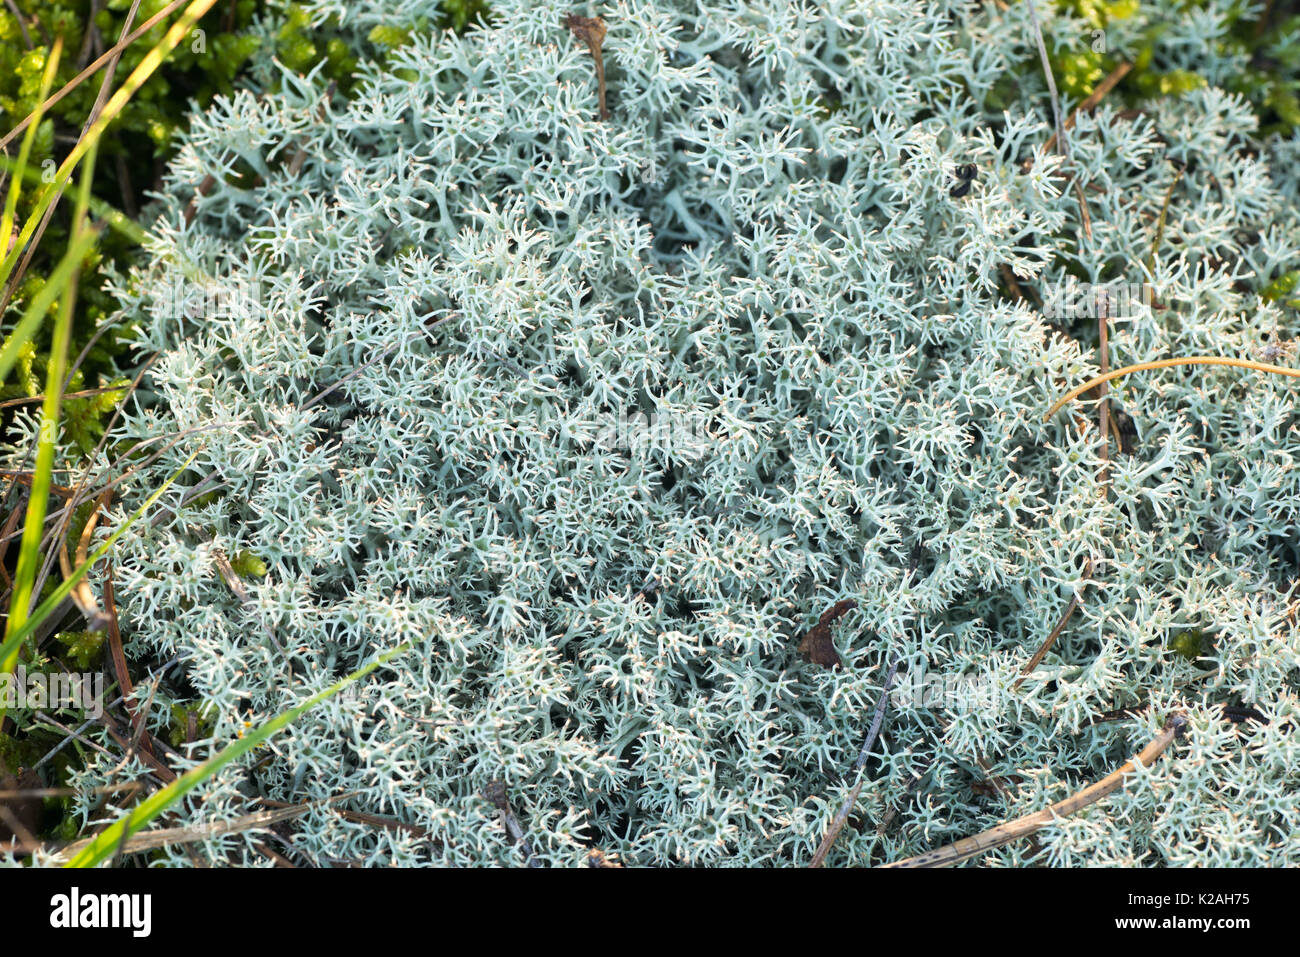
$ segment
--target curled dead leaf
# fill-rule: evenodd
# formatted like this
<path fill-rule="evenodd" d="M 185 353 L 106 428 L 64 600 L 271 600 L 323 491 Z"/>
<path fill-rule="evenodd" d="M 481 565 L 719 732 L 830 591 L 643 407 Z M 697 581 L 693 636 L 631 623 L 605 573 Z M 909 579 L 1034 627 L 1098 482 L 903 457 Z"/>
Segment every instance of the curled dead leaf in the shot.
<path fill-rule="evenodd" d="M 595 62 L 598 90 L 599 114 L 601 120 L 608 120 L 609 114 L 606 104 L 606 86 L 602 47 L 607 30 L 605 22 L 599 18 L 590 18 L 570 14 L 565 17 L 565 25 L 576 37 L 586 45 Z"/>
<path fill-rule="evenodd" d="M 831 633 L 831 626 L 836 620 L 857 607 L 857 603 L 849 598 L 838 602 L 823 614 L 816 625 L 805 634 L 798 647 L 798 651 L 805 659 L 814 664 L 830 668 L 840 667 L 841 660 L 834 646 Z"/>

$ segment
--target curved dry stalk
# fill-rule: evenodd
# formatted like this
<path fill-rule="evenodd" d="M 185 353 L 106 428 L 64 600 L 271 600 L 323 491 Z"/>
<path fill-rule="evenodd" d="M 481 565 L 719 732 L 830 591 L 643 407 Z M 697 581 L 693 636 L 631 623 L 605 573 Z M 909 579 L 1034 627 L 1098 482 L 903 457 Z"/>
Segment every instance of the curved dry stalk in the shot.
<path fill-rule="evenodd" d="M 1039 25 L 1033 0 L 1026 0 L 1026 7 L 1049 91 L 1056 132 L 1054 143 L 1062 156 L 1069 160 L 1070 152 L 1065 127 L 1062 120 L 1058 93 L 1040 25 Z"/>
<path fill-rule="evenodd" d="M 1157 224 L 1157 228 L 1147 260 L 1148 271 L 1154 279 L 1154 267 L 1159 248 L 1163 240 L 1166 224 L 1168 211 L 1173 193 L 1184 173 L 1184 169 L 1179 167 L 1173 180 L 1165 194 Z"/>
<path fill-rule="evenodd" d="M 1052 630 L 1036 652 L 1022 669 L 1020 676 L 1012 686 L 1012 691 L 1017 690 L 1031 672 L 1035 670 L 1059 637 L 1068 622 L 1081 603 L 1081 594 L 1084 586 L 1091 576 L 1093 564 L 1089 558 L 1085 565 L 1079 586 L 1069 604 Z"/>
<path fill-rule="evenodd" d="M 275 824 L 294 819 L 317 807 L 322 807 L 354 796 L 355 791 L 329 799 L 247 814 L 228 821 L 222 821 L 203 826 L 156 829 L 132 835 L 122 842 L 120 853 L 125 854 L 153 850 L 173 844 L 199 842 L 252 830 L 264 830 Z M 91 845 L 94 839 L 89 838 L 72 843 L 53 853 L 57 861 L 70 860 Z"/>
<path fill-rule="evenodd" d="M 1095 108 L 1101 101 L 1134 66 L 1129 62 L 1123 62 L 1105 78 L 1097 86 L 1092 93 L 1075 108 L 1064 122 L 1062 127 L 1067 131 L 1073 129 L 1076 124 L 1079 114 L 1088 112 Z M 1058 137 L 1054 132 L 1044 144 L 1044 152 L 1051 151 L 1055 146 Z"/>
<path fill-rule="evenodd" d="M 1300 369 L 1279 366 L 1248 360 L 1211 356 L 1192 356 L 1150 361 L 1127 366 L 1096 377 L 1073 389 L 1055 402 L 1044 416 L 1045 422 L 1073 399 L 1097 386 L 1133 372 L 1146 371 L 1181 365 L 1216 365 L 1236 367 L 1300 378 Z"/>
<path fill-rule="evenodd" d="M 1069 797 L 1042 810 L 1003 824 L 970 838 L 965 838 L 944 847 L 883 866 L 914 868 L 951 866 L 1029 835 L 1061 818 L 1075 813 L 1120 789 L 1138 764 L 1148 768 L 1187 727 L 1187 717 L 1179 711 L 1169 718 L 1158 736 L 1131 760 L 1103 779 Z"/>
<path fill-rule="evenodd" d="M 79 611 L 86 620 L 88 630 L 95 631 L 103 630 L 108 627 L 108 617 L 100 607 L 88 582 L 83 578 L 73 590 L 70 596 Z M 76 549 L 76 565 L 85 564 L 92 535 L 111 494 L 107 492 L 95 504 L 83 527 Z M 65 578 L 73 575 L 74 565 L 69 550 L 69 540 L 65 537 L 56 547 L 60 568 Z"/>
<path fill-rule="evenodd" d="M 587 46 L 595 64 L 598 91 L 599 118 L 603 121 L 608 120 L 610 115 L 606 103 L 606 84 L 602 48 L 607 29 L 605 22 L 599 18 L 591 18 L 574 15 L 568 15 L 565 20 L 565 24 L 575 36 Z"/>

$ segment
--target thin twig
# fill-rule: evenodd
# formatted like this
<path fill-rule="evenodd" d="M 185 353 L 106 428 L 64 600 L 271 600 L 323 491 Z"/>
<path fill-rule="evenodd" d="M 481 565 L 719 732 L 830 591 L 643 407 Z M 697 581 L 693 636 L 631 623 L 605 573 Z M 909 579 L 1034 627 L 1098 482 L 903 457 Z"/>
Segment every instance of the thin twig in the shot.
<path fill-rule="evenodd" d="M 1115 87 L 1132 68 L 1132 64 L 1128 62 L 1123 62 L 1097 85 L 1093 92 L 1074 109 L 1064 123 L 1064 128 L 1068 131 L 1073 129 L 1080 113 L 1090 111 L 1095 108 L 1106 95 Z M 1044 152 L 1054 149 L 1057 140 L 1057 136 L 1054 132 L 1045 143 Z"/>
<path fill-rule="evenodd" d="M 103 5 L 103 0 L 92 0 L 91 7 L 85 22 L 86 26 L 82 46 L 76 61 L 76 68 L 79 72 L 85 67 L 91 56 L 94 43 L 99 37 L 99 31 L 95 21 Z"/>
<path fill-rule="evenodd" d="M 404 831 L 416 837 L 427 837 L 431 832 L 426 828 L 402 822 L 394 818 L 384 817 L 363 812 L 344 810 L 340 810 L 336 813 L 347 821 L 393 830 Z"/>
<path fill-rule="evenodd" d="M 144 729 L 148 706 L 142 711 L 135 708 L 131 703 L 135 690 L 131 680 L 121 637 L 119 620 L 115 602 L 113 566 L 108 562 L 103 588 L 103 595 L 108 624 L 108 638 L 110 649 L 110 656 L 122 695 L 123 705 L 135 729 L 135 740 L 138 741 Z M 154 681 L 154 689 L 161 678 L 161 674 Z"/>
<path fill-rule="evenodd" d="M 117 391 L 120 387 L 107 386 L 62 394 L 62 400 L 66 400 L 90 397 L 104 394 L 110 392 Z M 17 398 L 0 402 L 0 408 L 7 408 L 27 404 L 35 403 L 44 401 L 46 395 L 42 394 Z"/>
<path fill-rule="evenodd" d="M 1104 381 L 1099 388 L 1098 418 L 1100 442 L 1098 454 L 1102 464 L 1099 473 L 1099 481 L 1102 488 L 1102 498 L 1106 496 L 1109 485 L 1110 413 L 1108 394 L 1108 384 Z M 1109 371 L 1109 299 L 1103 295 L 1100 301 L 1102 305 L 1098 310 L 1099 350 L 1099 361 L 1100 371 L 1103 378 Z"/>
<path fill-rule="evenodd" d="M 241 816 L 229 821 L 220 821 L 197 827 L 184 827 L 160 829 L 138 833 L 126 840 L 121 848 L 121 853 L 135 853 L 155 849 L 174 844 L 200 842 L 247 831 L 268 829 L 272 825 L 299 817 L 316 807 L 327 805 L 352 795 L 343 795 L 338 797 L 285 808 L 263 811 Z M 70 859 L 94 841 L 93 837 L 77 841 L 53 852 L 58 860 Z"/>
<path fill-rule="evenodd" d="M 25 22 L 24 16 L 21 11 L 17 6 L 14 0 L 4 0 L 5 4 L 13 15 L 17 23 L 25 45 L 28 50 L 33 49 L 33 44 Z"/>
<path fill-rule="evenodd" d="M 1076 178 L 1073 184 L 1079 204 L 1082 225 L 1084 230 L 1085 239 L 1088 244 L 1091 244 L 1093 237 L 1091 221 L 1086 194 L 1084 193 L 1083 184 Z"/>
<path fill-rule="evenodd" d="M 1021 675 L 1012 686 L 1013 691 L 1019 688 L 1031 672 L 1035 670 L 1055 643 L 1075 611 L 1080 606 L 1082 589 L 1092 573 L 1092 562 L 1089 558 L 1085 563 L 1079 586 L 1067 607 L 1055 626 L 1027 664 L 1022 668 Z"/>
<path fill-rule="evenodd" d="M 859 795 L 866 778 L 864 767 L 868 753 L 876 738 L 881 727 L 888 696 L 895 678 L 900 659 L 896 656 L 891 665 L 878 702 L 871 727 L 853 768 L 857 775 L 857 780 L 841 808 L 832 821 L 808 866 L 812 868 L 821 867 L 828 852 L 846 823 Z"/>
<path fill-rule="evenodd" d="M 808 866 L 812 868 L 821 867 L 827 854 L 845 825 L 852 810 L 856 805 L 862 787 L 866 779 L 865 767 L 869 754 L 881 729 L 889 695 L 901 660 L 900 656 L 895 655 L 889 669 L 878 701 L 870 728 L 852 768 L 858 778 L 841 808 L 833 819 Z M 901 584 L 903 588 L 907 586 L 919 563 L 921 549 L 919 542 L 913 547 Z"/>
<path fill-rule="evenodd" d="M 1044 422 L 1078 396 L 1104 383 L 1138 371 L 1148 371 L 1182 365 L 1215 365 L 1236 367 L 1300 378 L 1300 369 L 1290 368 L 1252 361 L 1226 357 L 1206 356 L 1192 356 L 1158 360 L 1126 366 L 1089 380 L 1082 385 L 1071 390 L 1055 402 L 1044 416 Z"/>
<path fill-rule="evenodd" d="M 98 786 L 85 791 L 70 787 L 58 787 L 5 790 L 0 790 L 0 801 L 12 800 L 57 798 L 87 794 L 97 795 L 115 793 L 126 791 L 134 792 L 144 788 L 143 782 L 134 780 L 115 784 Z"/>
<path fill-rule="evenodd" d="M 884 867 L 899 868 L 943 867 L 957 864 L 1031 834 L 1098 801 L 1124 786 L 1127 777 L 1135 771 L 1137 766 L 1149 767 L 1187 727 L 1187 718 L 1180 712 L 1171 716 L 1158 736 L 1131 760 L 1100 781 L 1045 809 L 997 826 L 973 837 L 965 838 L 944 847 L 889 864 Z"/>
<path fill-rule="evenodd" d="M 505 783 L 500 780 L 494 780 L 483 790 L 482 795 L 497 809 L 507 833 L 519 846 L 524 858 L 525 866 L 536 867 L 541 865 L 535 859 L 524 829 L 513 812 L 509 803 Z"/>
<path fill-rule="evenodd" d="M 1037 17 L 1033 0 L 1025 0 L 1026 6 L 1049 91 L 1056 131 L 1056 138 L 1055 142 L 1062 156 L 1069 160 L 1070 153 L 1066 132 L 1061 116 L 1059 97 L 1042 32 Z"/>
<path fill-rule="evenodd" d="M 1180 166 L 1164 197 L 1157 223 L 1157 228 L 1147 260 L 1148 273 L 1154 278 L 1154 270 L 1160 244 L 1162 243 L 1165 230 L 1168 209 L 1175 189 L 1183 176 L 1184 168 Z"/>

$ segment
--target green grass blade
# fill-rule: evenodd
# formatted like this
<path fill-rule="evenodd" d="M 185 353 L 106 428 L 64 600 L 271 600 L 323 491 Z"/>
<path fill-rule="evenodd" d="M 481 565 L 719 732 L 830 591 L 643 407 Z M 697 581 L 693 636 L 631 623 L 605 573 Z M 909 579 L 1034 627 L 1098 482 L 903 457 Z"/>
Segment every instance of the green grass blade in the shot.
<path fill-rule="evenodd" d="M 31 150 L 43 113 L 43 108 L 55 75 L 61 55 L 63 39 L 61 35 L 56 38 L 50 50 L 42 76 L 37 105 L 21 144 L 18 158 L 11 171 L 11 179 L 2 218 L 0 218 L 0 241 L 7 244 L 13 229 L 17 205 Z"/>
<path fill-rule="evenodd" d="M 86 231 L 72 240 L 66 253 L 55 268 L 47 282 L 28 304 L 23 314 L 0 349 L 0 382 L 5 379 L 20 356 L 22 347 L 31 340 L 57 297 L 66 290 L 71 277 L 78 272 L 81 264 L 93 245 L 96 237 L 92 232 Z"/>
<path fill-rule="evenodd" d="M 120 845 L 206 780 L 237 759 L 260 745 L 308 711 L 412 647 L 412 642 L 406 642 L 382 654 L 370 662 L 302 703 L 269 720 L 245 736 L 229 744 L 215 755 L 146 798 L 128 814 L 103 830 L 64 866 L 77 868 L 94 866 L 113 856 Z"/>
<path fill-rule="evenodd" d="M 92 195 L 89 200 L 89 210 L 96 218 L 129 241 L 141 245 L 148 235 L 147 231 L 139 224 L 125 215 L 122 211 L 98 197 Z M 18 163 L 0 154 L 0 170 L 12 173 L 16 172 Z M 25 180 L 34 183 L 40 183 L 42 175 L 40 169 L 27 168 L 24 173 Z"/>
<path fill-rule="evenodd" d="M 217 0 L 194 0 L 158 43 L 143 58 L 140 63 L 105 105 L 99 117 L 65 159 L 55 174 L 55 182 L 49 185 L 38 201 L 13 247 L 0 265 L 0 285 L 7 281 L 18 259 L 18 252 L 31 238 L 41 217 L 57 195 L 66 185 L 74 168 L 91 149 L 96 147 L 106 127 L 114 120 L 137 90 L 144 84 L 175 46 L 188 36 L 195 23 L 215 4 Z"/>
<path fill-rule="evenodd" d="M 42 560 L 41 547 L 57 443 L 57 436 L 74 310 L 81 260 L 74 260 L 63 287 L 47 368 L 45 393 L 42 405 L 36 458 L 27 505 L 23 534 L 20 542 L 5 630 L 7 639 L 27 623 L 36 574 Z M 96 152 L 93 146 L 82 172 L 72 226 L 73 244 L 90 231 L 85 221 Z M 17 664 L 18 650 L 16 646 L 13 651 L 0 656 L 0 673 L 10 673 Z"/>
<path fill-rule="evenodd" d="M 5 660 L 16 653 L 22 642 L 32 635 L 42 620 L 55 609 L 98 561 L 104 557 L 119 538 L 145 514 L 190 465 L 199 453 L 196 449 L 186 460 L 125 522 L 112 532 L 98 548 L 40 604 L 25 623 L 8 635 L 0 645 L 0 661 Z"/>

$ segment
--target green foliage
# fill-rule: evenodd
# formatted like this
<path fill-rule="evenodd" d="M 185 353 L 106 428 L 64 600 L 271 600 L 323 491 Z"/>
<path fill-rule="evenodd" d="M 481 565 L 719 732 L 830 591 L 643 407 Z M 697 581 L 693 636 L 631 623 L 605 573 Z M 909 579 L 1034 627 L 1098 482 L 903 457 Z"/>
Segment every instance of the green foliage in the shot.
<path fill-rule="evenodd" d="M 285 10 L 282 23 L 275 35 L 276 56 L 288 69 L 303 74 L 321 64 L 324 76 L 335 81 L 345 93 L 350 89 L 357 62 L 348 44 L 338 36 L 333 34 L 335 23 L 328 21 L 313 27 L 309 15 L 300 4 L 290 3 Z"/>
<path fill-rule="evenodd" d="M 192 35 L 136 95 L 101 142 L 100 161 L 103 167 L 95 183 L 95 196 L 112 207 L 133 208 L 153 184 L 157 162 L 164 157 L 192 99 L 205 104 L 215 93 L 231 91 L 233 80 L 257 47 L 256 38 L 242 33 L 263 5 L 253 0 L 218 5 L 198 24 L 203 33 Z M 49 52 L 45 40 L 61 34 L 66 48 L 55 80 L 56 89 L 72 79 L 97 53 L 117 40 L 130 4 L 116 0 L 101 6 L 91 23 L 91 0 L 46 0 L 22 5 L 26 14 L 22 27 L 10 8 L 0 8 L 0 133 L 9 131 L 36 107 L 38 79 Z M 84 262 L 78 292 L 72 347 L 75 357 L 116 304 L 101 291 L 105 259 L 124 265 L 135 249 L 135 243 L 111 233 Z M 32 166 L 51 171 L 87 121 L 99 90 L 101 73 L 86 80 L 52 108 L 50 117 L 43 121 L 33 152 Z M 10 306 L 11 312 L 24 308 L 40 291 L 68 235 L 67 206 L 55 215 Z M 24 357 L 24 365 L 0 385 L 0 399 L 38 394 L 44 374 L 51 326 L 46 325 Z M 98 386 L 104 376 L 112 377 L 125 329 L 105 333 L 89 351 L 75 389 Z M 110 401 L 80 400 L 70 408 L 68 440 L 84 453 L 95 442 Z M 163 20 L 124 51 L 115 74 L 119 83 L 162 36 L 170 21 Z M 144 0 L 133 24 L 140 24 L 166 6 L 165 0 Z M 28 215 L 39 189 L 29 185 L 19 206 L 20 219 Z"/>
<path fill-rule="evenodd" d="M 486 0 L 441 0 L 439 22 L 444 26 L 459 32 L 476 23 L 488 24 L 491 19 L 491 4 Z"/>
<path fill-rule="evenodd" d="M 1178 96 L 1212 83 L 1246 96 L 1260 115 L 1261 132 L 1288 134 L 1300 119 L 1300 14 L 1271 13 L 1268 22 L 1259 19 L 1267 7 L 1238 0 L 1177 0 L 1171 3 L 1133 0 L 1056 0 L 1058 19 L 1051 24 L 1051 60 L 1061 95 L 1076 102 L 1087 97 L 1099 82 L 1124 60 L 1134 67 L 1111 95 L 1134 107 L 1155 97 Z M 1182 40 L 1200 41 L 1203 35 L 1218 61 L 1214 75 L 1206 75 L 1202 64 L 1188 59 L 1199 51 Z M 1215 29 L 1212 35 L 1202 34 L 1207 27 Z M 1004 90 L 992 102 L 1006 98 Z"/>
<path fill-rule="evenodd" d="M 169 742 L 173 748 L 179 749 L 188 741 L 202 740 L 211 736 L 213 729 L 213 717 L 211 708 L 200 705 L 191 705 L 175 703 L 170 706 L 170 722 L 167 733 Z"/>
<path fill-rule="evenodd" d="M 1191 70 L 1170 66 L 1156 59 L 1157 50 L 1165 49 L 1160 42 L 1172 19 L 1182 16 L 1182 11 L 1148 2 L 1144 7 L 1138 0 L 1103 2 L 1099 0 L 1058 0 L 1056 10 L 1078 19 L 1073 23 L 1058 21 L 1052 28 L 1052 53 L 1050 57 L 1061 95 L 1076 103 L 1090 95 L 1099 83 L 1123 61 L 1133 63 L 1133 70 L 1122 80 L 1115 97 L 1136 104 L 1154 97 L 1175 96 L 1206 86 L 1206 78 Z"/>
<path fill-rule="evenodd" d="M 81 670 L 85 671 L 98 661 L 103 651 L 103 645 L 106 635 L 104 631 L 82 631 L 60 632 L 54 637 L 64 648 L 63 656 Z"/>
<path fill-rule="evenodd" d="M 1269 283 L 1261 292 L 1261 298 L 1269 302 L 1276 302 L 1283 301 L 1293 308 L 1300 308 L 1300 300 L 1287 298 L 1295 292 L 1300 283 L 1300 270 L 1291 270 Z"/>
<path fill-rule="evenodd" d="M 261 578 L 266 576 L 268 572 L 267 564 L 249 549 L 242 549 L 231 560 L 231 566 L 235 573 L 244 578 Z"/>
<path fill-rule="evenodd" d="M 1229 81 L 1228 87 L 1248 98 L 1260 114 L 1262 132 L 1286 135 L 1300 126 L 1300 13 L 1282 14 L 1282 4 L 1266 4 L 1272 14 L 1267 22 L 1246 15 L 1244 3 L 1234 21 L 1225 49 L 1237 50 L 1249 58 L 1245 69 Z"/>
<path fill-rule="evenodd" d="M 1188 660 L 1195 660 L 1205 653 L 1204 644 L 1204 632 L 1199 629 L 1185 629 L 1172 636 L 1168 646 L 1179 655 Z"/>

